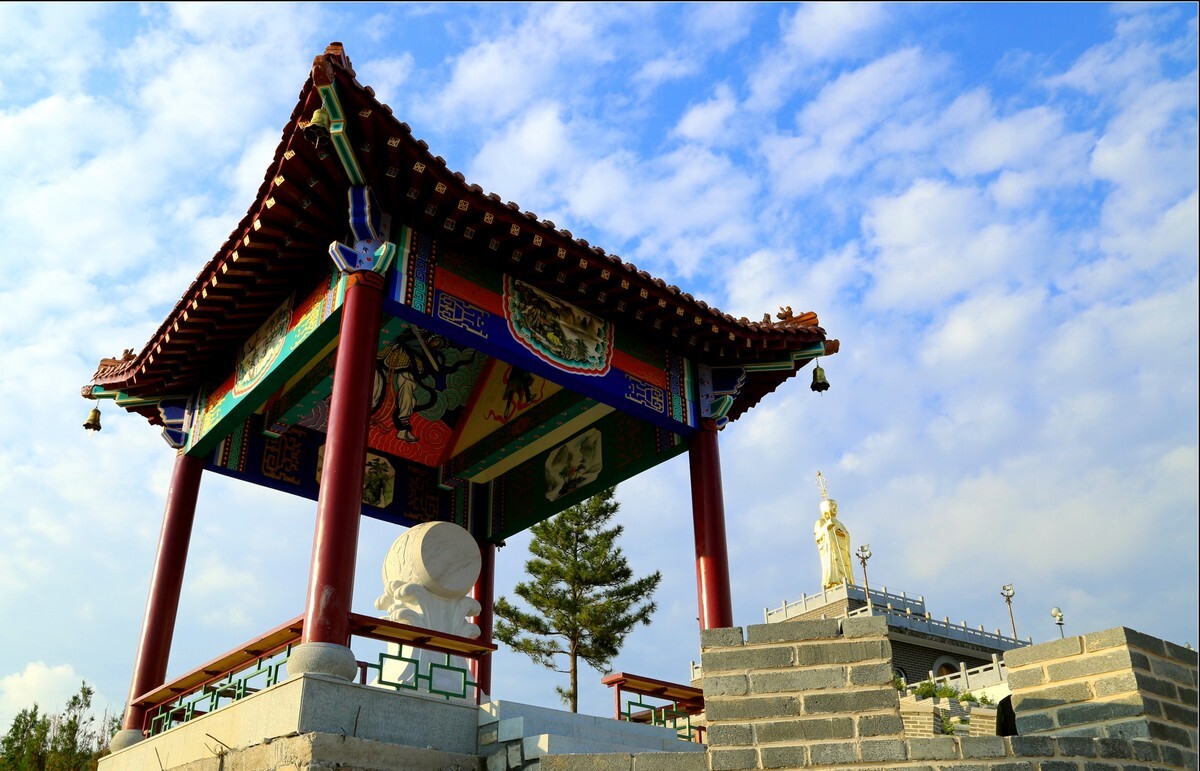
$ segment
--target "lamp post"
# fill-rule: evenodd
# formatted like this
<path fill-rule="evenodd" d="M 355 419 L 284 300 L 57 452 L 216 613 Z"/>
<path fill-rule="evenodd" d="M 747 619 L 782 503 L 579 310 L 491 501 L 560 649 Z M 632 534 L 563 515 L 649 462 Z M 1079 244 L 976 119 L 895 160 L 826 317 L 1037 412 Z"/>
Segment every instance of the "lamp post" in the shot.
<path fill-rule="evenodd" d="M 856 555 L 861 564 L 863 572 L 867 606 L 870 609 L 873 605 L 870 595 L 869 584 L 867 573 L 867 561 L 871 558 L 872 554 L 868 544 L 862 544 L 857 551 Z"/>
<path fill-rule="evenodd" d="M 1012 600 L 1015 594 L 1014 588 L 1013 584 L 1004 584 L 1001 589 L 1001 593 L 1007 603 L 1014 640 L 1017 638 L 1017 631 L 1015 625 L 1015 620 L 1013 615 Z"/>
<path fill-rule="evenodd" d="M 1055 619 L 1055 622 L 1058 626 L 1060 631 L 1060 638 L 1064 638 L 1065 634 L 1063 630 L 1064 622 L 1064 615 L 1061 609 L 1057 607 L 1051 609 L 1050 615 Z"/>

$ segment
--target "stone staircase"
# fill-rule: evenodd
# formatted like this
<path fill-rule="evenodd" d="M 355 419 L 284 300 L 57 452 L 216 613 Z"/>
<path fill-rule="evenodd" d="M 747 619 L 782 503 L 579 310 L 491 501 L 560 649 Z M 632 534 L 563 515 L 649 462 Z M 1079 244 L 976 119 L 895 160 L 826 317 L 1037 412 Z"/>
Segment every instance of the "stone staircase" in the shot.
<path fill-rule="evenodd" d="M 479 713 L 479 754 L 485 758 L 487 771 L 507 771 L 511 769 L 534 769 L 539 767 L 541 758 L 547 755 L 667 752 L 704 752 L 705 745 L 680 740 L 672 729 L 580 714 L 573 714 L 535 706 L 505 701 L 492 701 L 481 706 Z"/>

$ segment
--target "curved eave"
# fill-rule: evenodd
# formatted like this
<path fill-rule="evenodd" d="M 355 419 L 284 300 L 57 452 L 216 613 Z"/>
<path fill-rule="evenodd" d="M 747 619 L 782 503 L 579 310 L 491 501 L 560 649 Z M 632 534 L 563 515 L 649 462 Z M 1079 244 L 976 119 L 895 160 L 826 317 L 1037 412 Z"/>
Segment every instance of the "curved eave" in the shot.
<path fill-rule="evenodd" d="M 812 312 L 778 323 L 755 322 L 730 316 L 547 221 L 468 182 L 422 142 L 360 83 L 338 45 L 330 47 L 314 64 L 314 74 L 333 80 L 346 115 L 356 157 L 383 210 L 399 223 L 436 235 L 443 247 L 456 250 L 646 336 L 659 345 L 714 367 L 780 360 L 790 352 L 827 338 Z M 252 206 L 215 256 L 209 261 L 144 348 L 135 357 L 103 360 L 92 379 L 93 385 L 145 397 L 193 392 L 216 372 L 227 371 L 242 343 L 291 292 L 306 290 L 329 271 L 328 244 L 347 238 L 347 178 L 332 148 L 313 148 L 298 125 L 320 105 L 320 95 L 311 77 L 306 82 Z M 751 405 L 795 372 L 790 370 L 754 374 L 747 386 L 759 395 L 746 400 Z"/>

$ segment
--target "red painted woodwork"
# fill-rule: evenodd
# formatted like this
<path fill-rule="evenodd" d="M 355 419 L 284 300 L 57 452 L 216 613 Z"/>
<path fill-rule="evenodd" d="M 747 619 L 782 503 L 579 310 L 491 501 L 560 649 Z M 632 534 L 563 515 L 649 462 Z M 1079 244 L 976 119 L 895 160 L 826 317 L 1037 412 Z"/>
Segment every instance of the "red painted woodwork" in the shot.
<path fill-rule="evenodd" d="M 479 576 L 472 590 L 472 596 L 481 604 L 481 610 L 476 620 L 480 630 L 480 642 L 493 643 L 494 619 L 494 597 L 495 545 L 485 541 L 479 545 L 481 556 L 481 568 Z M 492 669 L 490 657 L 484 657 L 472 661 L 472 671 L 477 687 L 477 701 L 483 693 L 491 694 L 491 679 Z"/>
<path fill-rule="evenodd" d="M 124 729 L 141 729 L 146 707 L 135 702 L 139 696 L 163 684 L 166 674 L 203 467 L 205 459 L 178 454 L 168 493 L 130 692 L 129 704 L 123 722 Z"/>
<path fill-rule="evenodd" d="M 733 623 L 720 465 L 717 431 L 703 428 L 689 439 L 689 460 L 691 483 L 700 629 L 731 627 Z"/>
<path fill-rule="evenodd" d="M 306 606 L 303 643 L 318 642 L 347 646 L 350 634 L 349 617 L 352 601 L 371 393 L 379 336 L 383 278 L 370 271 L 349 274 L 340 325 L 340 338 L 336 355 L 327 434 Z"/>

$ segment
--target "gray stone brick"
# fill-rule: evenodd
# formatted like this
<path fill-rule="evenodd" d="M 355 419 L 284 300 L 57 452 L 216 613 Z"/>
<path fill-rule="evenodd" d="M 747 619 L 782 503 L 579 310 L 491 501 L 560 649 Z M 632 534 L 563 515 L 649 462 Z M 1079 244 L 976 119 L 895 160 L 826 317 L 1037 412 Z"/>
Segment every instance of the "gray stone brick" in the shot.
<path fill-rule="evenodd" d="M 1030 667 L 1030 668 L 1008 673 L 1008 682 L 1010 689 L 1014 692 L 1018 690 L 1037 686 L 1046 682 L 1046 676 L 1042 667 Z"/>
<path fill-rule="evenodd" d="M 1059 707 L 1065 704 L 1084 702 L 1092 698 L 1091 692 L 1085 683 L 1072 683 L 1016 693 L 1012 695 L 1012 706 L 1016 712 L 1026 712 L 1055 707 Z"/>
<path fill-rule="evenodd" d="M 790 768 L 800 768 L 808 765 L 808 751 L 806 747 L 800 746 L 784 746 L 780 747 L 760 747 L 760 755 L 763 769 Z"/>
<path fill-rule="evenodd" d="M 1164 641 L 1164 654 L 1168 657 L 1195 670 L 1200 664 L 1200 652 L 1168 641 Z"/>
<path fill-rule="evenodd" d="M 1161 655 L 1165 652 L 1164 641 L 1158 638 L 1147 635 L 1125 627 L 1119 627 L 1111 629 L 1087 634 L 1085 638 L 1087 651 L 1094 651 L 1121 645 L 1130 645 Z"/>
<path fill-rule="evenodd" d="M 935 737 L 933 738 L 915 738 L 907 741 L 910 759 L 915 760 L 951 760 L 959 758 L 958 744 L 953 737 Z"/>
<path fill-rule="evenodd" d="M 795 664 L 795 649 L 791 647 L 770 647 L 772 648 L 710 650 L 702 652 L 701 657 L 703 670 L 706 676 L 716 673 L 789 667 Z"/>
<path fill-rule="evenodd" d="M 796 697 L 787 696 L 783 697 L 759 697 L 706 699 L 706 716 L 709 721 L 735 720 L 746 720 L 759 718 L 786 717 L 799 715 L 799 701 Z"/>
<path fill-rule="evenodd" d="M 846 687 L 847 679 L 845 667 L 831 667 L 831 668 L 807 670 L 794 670 L 781 672 L 751 673 L 749 683 L 750 692 L 755 694 L 806 691 Z"/>
<path fill-rule="evenodd" d="M 963 759 L 976 758 L 992 758 L 1005 756 L 1005 744 L 1002 737 L 964 737 L 959 739 Z"/>
<path fill-rule="evenodd" d="M 1127 739 L 1148 739 L 1150 735 L 1149 722 L 1145 717 L 1110 724 L 1105 726 L 1104 733 L 1108 738 Z"/>
<path fill-rule="evenodd" d="M 1091 685 L 1097 697 L 1101 698 L 1130 692 L 1138 690 L 1139 677 L 1133 671 L 1127 671 L 1119 674 L 1111 675 L 1097 680 Z"/>
<path fill-rule="evenodd" d="M 1178 687 L 1178 699 L 1186 705 L 1195 707 L 1199 704 L 1197 698 L 1198 692 L 1196 688 L 1192 688 Z"/>
<path fill-rule="evenodd" d="M 752 769 L 757 767 L 758 756 L 755 749 L 732 749 L 730 750 L 710 750 L 708 754 L 712 771 L 740 771 L 744 769 Z"/>
<path fill-rule="evenodd" d="M 1056 727 L 1052 716 L 1048 714 L 1042 713 L 1043 714 L 1023 715 L 1016 715 L 1016 722 L 1018 733 L 1024 735 L 1039 733 L 1054 729 Z"/>
<path fill-rule="evenodd" d="M 750 724 L 714 724 L 707 727 L 707 741 L 710 747 L 739 746 L 749 745 L 753 743 L 753 733 Z"/>
<path fill-rule="evenodd" d="M 1120 768 L 1120 764 L 1112 761 L 1087 761 L 1083 763 L 1083 771 L 1118 771 Z"/>
<path fill-rule="evenodd" d="M 991 771 L 1037 771 L 1036 763 L 1024 762 L 1012 762 L 995 764 L 990 767 Z"/>
<path fill-rule="evenodd" d="M 880 689 L 846 693 L 806 694 L 803 698 L 803 712 L 809 714 L 840 713 L 854 713 L 888 709 L 898 709 L 898 695 L 894 689 Z"/>
<path fill-rule="evenodd" d="M 1079 767 L 1077 763 L 1059 760 L 1053 761 L 1042 761 L 1038 766 L 1040 771 L 1078 771 Z"/>
<path fill-rule="evenodd" d="M 853 763 L 857 761 L 855 748 L 855 744 L 851 742 L 839 742 L 837 743 L 814 744 L 809 746 L 809 754 L 812 765 L 833 765 Z"/>
<path fill-rule="evenodd" d="M 789 741 L 799 741 L 806 742 L 850 739 L 854 738 L 854 720 L 847 717 L 779 721 L 759 723 L 754 724 L 755 738 L 762 744 Z"/>
<path fill-rule="evenodd" d="M 1097 751 L 1097 740 L 1089 737 L 1081 737 L 1063 736 L 1056 739 L 1059 751 L 1063 755 L 1073 757 L 1096 757 Z M 1054 753 L 1047 753 L 1048 756 Z"/>
<path fill-rule="evenodd" d="M 903 732 L 904 722 L 899 715 L 869 715 L 858 718 L 858 737 L 900 736 Z"/>
<path fill-rule="evenodd" d="M 885 641 L 859 640 L 801 644 L 796 650 L 795 664 L 802 666 L 837 664 L 852 664 L 872 662 L 888 659 Z"/>
<path fill-rule="evenodd" d="M 850 667 L 850 681 L 851 685 L 863 686 L 868 685 L 891 685 L 894 677 L 893 669 L 890 662 L 855 666 Z"/>
<path fill-rule="evenodd" d="M 1162 706 L 1164 717 L 1173 722 L 1189 726 L 1196 726 L 1200 720 L 1200 716 L 1196 710 L 1170 703 L 1163 703 Z"/>
<path fill-rule="evenodd" d="M 1157 721 L 1149 721 L 1150 734 L 1150 738 L 1159 740 L 1169 742 L 1185 749 L 1193 749 L 1192 740 L 1187 730 L 1171 725 Z"/>
<path fill-rule="evenodd" d="M 1124 698 L 1106 702 L 1098 702 L 1072 705 L 1063 707 L 1057 711 L 1057 718 L 1059 725 L 1064 727 L 1101 722 L 1143 715 L 1144 706 L 1140 698 L 1128 699 Z"/>
<path fill-rule="evenodd" d="M 848 639 L 867 637 L 886 637 L 888 633 L 888 627 L 886 618 L 879 616 L 860 616 L 862 617 L 845 618 L 841 620 L 841 627 L 842 635 Z"/>
<path fill-rule="evenodd" d="M 1161 758 L 1159 750 L 1157 745 L 1151 741 L 1139 739 L 1133 739 L 1130 743 L 1135 759 L 1143 761 L 1159 761 Z"/>
<path fill-rule="evenodd" d="M 1141 700 L 1143 707 L 1143 714 L 1152 717 L 1163 718 L 1162 704 L 1159 700 L 1148 697 L 1150 696 L 1141 695 Z"/>
<path fill-rule="evenodd" d="M 1099 757 L 1104 758 L 1110 758 L 1131 759 L 1133 756 L 1133 752 L 1129 742 L 1125 740 L 1109 738 L 1101 738 L 1096 740 L 1096 745 Z"/>
<path fill-rule="evenodd" d="M 702 651 L 714 648 L 739 647 L 743 645 L 743 630 L 739 627 L 731 627 L 727 628 L 716 628 L 700 630 L 700 646 Z"/>
<path fill-rule="evenodd" d="M 1042 662 L 1066 657 L 1082 653 L 1082 637 L 1073 637 L 1010 650 L 1005 652 L 1003 658 L 1011 673 L 1012 669 L 1019 668 Z"/>
<path fill-rule="evenodd" d="M 839 635 L 837 619 L 826 620 L 800 620 L 751 625 L 746 628 L 746 644 L 837 639 Z"/>
<path fill-rule="evenodd" d="M 1156 675 L 1167 678 L 1179 684 L 1187 686 L 1193 685 L 1194 681 L 1193 677 L 1195 670 L 1190 670 L 1185 666 L 1169 660 L 1156 658 L 1151 661 L 1150 670 Z"/>
<path fill-rule="evenodd" d="M 1006 738 L 1012 755 L 1018 757 L 1050 757 L 1054 755 L 1054 740 L 1049 737 L 1011 736 Z"/>
<path fill-rule="evenodd" d="M 1104 729 L 1099 726 L 1092 725 L 1077 727 L 1066 729 L 1060 729 L 1055 732 L 1055 736 L 1062 737 L 1071 737 L 1102 738 L 1106 736 Z"/>
<path fill-rule="evenodd" d="M 637 753 L 632 756 L 632 771 L 708 771 L 708 761 L 705 752 L 655 752 L 653 753 Z"/>
<path fill-rule="evenodd" d="M 903 740 L 897 739 L 880 739 L 876 740 L 864 740 L 858 742 L 859 751 L 862 762 L 875 763 L 888 763 L 901 762 L 908 759 L 907 749 Z"/>
<path fill-rule="evenodd" d="M 1132 665 L 1135 669 L 1139 669 L 1150 672 L 1151 666 L 1149 657 L 1143 653 L 1135 650 L 1130 650 L 1130 657 Z"/>
<path fill-rule="evenodd" d="M 1052 682 L 1067 680 L 1113 672 L 1127 671 L 1132 667 L 1130 652 L 1125 649 L 1119 649 L 1100 654 L 1093 654 L 1075 658 L 1060 662 L 1051 662 L 1046 664 L 1047 675 Z"/>
<path fill-rule="evenodd" d="M 1154 771 L 1149 766 L 1138 764 L 1121 764 L 1121 771 Z"/>
<path fill-rule="evenodd" d="M 1160 746 L 1161 757 L 1163 762 L 1170 766 L 1181 767 L 1185 766 L 1186 762 L 1185 752 L 1181 748 L 1170 746 Z"/>
<path fill-rule="evenodd" d="M 734 675 L 718 675 L 705 677 L 703 681 L 703 691 L 707 698 L 723 696 L 739 696 L 748 694 L 748 677 L 742 673 Z"/>

